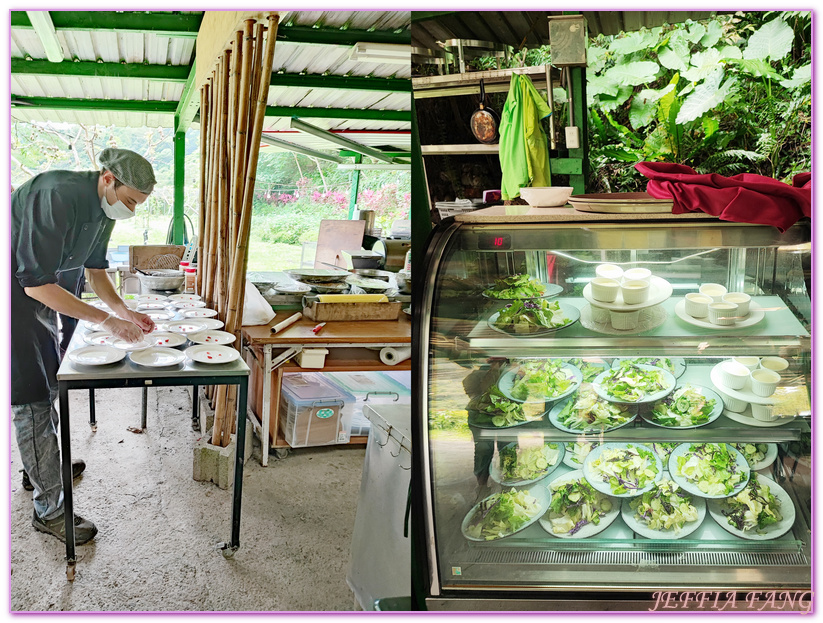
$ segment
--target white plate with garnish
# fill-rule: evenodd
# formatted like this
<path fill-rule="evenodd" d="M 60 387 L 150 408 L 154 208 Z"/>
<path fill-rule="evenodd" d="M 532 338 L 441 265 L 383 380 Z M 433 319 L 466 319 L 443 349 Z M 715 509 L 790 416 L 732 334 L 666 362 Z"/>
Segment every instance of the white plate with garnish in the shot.
<path fill-rule="evenodd" d="M 196 345 L 189 348 L 184 351 L 187 357 L 196 362 L 207 364 L 222 364 L 231 362 L 237 360 L 240 356 L 239 352 L 235 349 L 231 347 L 218 345 Z"/>
<path fill-rule="evenodd" d="M 111 345 L 113 341 L 117 338 L 109 332 L 100 330 L 102 331 L 95 331 L 84 336 L 84 340 L 87 344 L 94 345 Z"/>
<path fill-rule="evenodd" d="M 98 366 L 111 364 L 121 361 L 126 355 L 125 351 L 120 350 L 107 345 L 93 345 L 80 348 L 67 353 L 69 360 L 73 363 L 88 366 Z"/>
<path fill-rule="evenodd" d="M 220 329 L 224 327 L 224 322 L 216 318 L 198 318 L 197 321 L 199 323 L 205 325 L 203 330 L 211 330 Z"/>
<path fill-rule="evenodd" d="M 164 331 L 160 331 L 150 334 L 146 339 L 150 341 L 154 347 L 159 347 L 172 348 L 183 345 L 187 342 L 186 336 L 179 333 Z"/>
<path fill-rule="evenodd" d="M 190 301 L 176 301 L 173 303 L 174 307 L 180 310 L 198 308 L 206 308 L 206 303 L 202 301 L 196 300 L 192 300 Z"/>
<path fill-rule="evenodd" d="M 188 294 L 182 293 L 178 294 L 171 295 L 167 298 L 172 301 L 199 301 L 203 298 L 199 295 L 195 294 Z"/>
<path fill-rule="evenodd" d="M 203 322 L 207 319 L 199 319 L 195 320 L 189 320 L 166 323 L 166 330 L 175 333 L 188 334 L 206 330 L 206 326 Z"/>
<path fill-rule="evenodd" d="M 117 338 L 110 343 L 112 347 L 126 351 L 133 351 L 144 350 L 151 347 L 153 344 L 150 338 L 145 337 L 140 340 L 135 342 L 131 342 L 118 338 Z"/>
<path fill-rule="evenodd" d="M 153 295 L 148 294 L 144 295 L 140 295 L 137 300 L 139 304 L 143 303 L 152 302 L 167 301 L 168 297 L 161 295 Z"/>
<path fill-rule="evenodd" d="M 147 301 L 145 302 L 140 302 L 137 307 L 137 312 L 157 311 L 168 310 L 168 303 L 163 301 Z"/>
<path fill-rule="evenodd" d="M 160 322 L 171 320 L 175 316 L 174 312 L 167 310 L 148 310 L 143 313 L 151 318 L 155 323 Z"/>
<path fill-rule="evenodd" d="M 130 353 L 129 356 L 132 362 L 138 365 L 148 367 L 166 367 L 176 365 L 185 361 L 186 357 L 184 352 L 170 348 L 154 346 L 140 351 Z"/>
<path fill-rule="evenodd" d="M 208 318 L 217 316 L 219 314 L 216 310 L 205 308 L 201 308 L 199 309 L 184 309 L 180 314 L 185 318 Z"/>
<path fill-rule="evenodd" d="M 196 344 L 216 344 L 223 345 L 232 343 L 236 340 L 236 336 L 234 334 L 223 331 L 207 330 L 205 331 L 188 334 L 188 339 Z"/>

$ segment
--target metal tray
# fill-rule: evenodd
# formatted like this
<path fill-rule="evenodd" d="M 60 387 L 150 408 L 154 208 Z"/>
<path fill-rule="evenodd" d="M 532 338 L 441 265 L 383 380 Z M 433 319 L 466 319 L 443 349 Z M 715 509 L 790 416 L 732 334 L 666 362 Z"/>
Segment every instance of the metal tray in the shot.
<path fill-rule="evenodd" d="M 644 192 L 636 193 L 601 193 L 573 195 L 567 201 L 578 211 L 605 213 L 672 213 L 673 199 L 657 199 Z"/>

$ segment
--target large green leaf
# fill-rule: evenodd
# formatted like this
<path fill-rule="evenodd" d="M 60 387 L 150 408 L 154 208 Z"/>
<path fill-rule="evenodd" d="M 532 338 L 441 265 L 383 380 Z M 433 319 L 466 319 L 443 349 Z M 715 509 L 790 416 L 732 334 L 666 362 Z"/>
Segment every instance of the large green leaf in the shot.
<path fill-rule="evenodd" d="M 588 77 L 586 88 L 588 97 L 591 98 L 598 94 L 607 94 L 613 96 L 617 95 L 619 87 L 617 81 L 613 79 L 609 72 L 605 75 Z"/>
<path fill-rule="evenodd" d="M 607 111 L 603 111 L 603 115 L 609 123 L 621 136 L 629 147 L 633 144 L 640 144 L 643 142 L 640 136 L 614 119 Z"/>
<path fill-rule="evenodd" d="M 688 80 L 695 82 L 702 80 L 711 74 L 717 69 L 720 62 L 720 51 L 713 48 L 701 52 L 695 53 L 691 59 L 691 63 L 692 67 L 682 72 L 682 76 Z"/>
<path fill-rule="evenodd" d="M 790 53 L 794 39 L 794 31 L 783 20 L 777 18 L 765 24 L 750 37 L 746 48 L 743 54 L 744 59 L 759 60 L 780 60 Z"/>
<path fill-rule="evenodd" d="M 705 113 L 722 103 L 731 92 L 736 82 L 736 78 L 730 77 L 721 85 L 725 72 L 719 67 L 714 73 L 707 77 L 705 81 L 699 85 L 695 89 L 685 100 L 676 118 L 677 124 L 684 124 L 699 118 Z"/>
<path fill-rule="evenodd" d="M 605 65 L 607 60 L 607 49 L 591 45 L 587 49 L 587 73 L 592 74 L 596 74 L 600 72 Z"/>
<path fill-rule="evenodd" d="M 610 112 L 615 110 L 628 100 L 628 98 L 633 94 L 633 88 L 628 86 L 621 86 L 618 90 L 617 94 L 613 96 L 605 94 L 598 95 L 598 101 L 602 109 Z"/>
<path fill-rule="evenodd" d="M 669 69 L 677 71 L 683 71 L 687 69 L 688 65 L 688 56 L 680 56 L 675 50 L 668 46 L 662 46 L 658 52 L 658 59 L 661 65 Z"/>
<path fill-rule="evenodd" d="M 657 102 L 670 92 L 674 90 L 675 85 L 671 84 L 660 90 L 646 89 L 642 90 L 634 96 L 629 113 L 629 119 L 633 128 L 638 129 L 647 126 L 655 119 L 657 110 Z"/>
<path fill-rule="evenodd" d="M 741 50 L 736 46 L 731 45 L 729 46 L 725 46 L 720 49 L 720 59 L 723 60 L 738 59 L 742 59 L 743 55 Z"/>
<path fill-rule="evenodd" d="M 781 80 L 785 79 L 782 75 L 775 71 L 769 63 L 763 60 L 740 59 L 742 60 L 734 60 L 733 62 L 740 67 L 742 71 L 756 77 L 767 77 L 776 80 Z"/>
<path fill-rule="evenodd" d="M 658 125 L 652 133 L 647 134 L 643 144 L 644 160 L 662 160 L 661 155 L 668 154 L 672 153 L 672 139 L 666 129 L 663 125 Z"/>
<path fill-rule="evenodd" d="M 553 87 L 553 99 L 555 104 L 562 104 L 567 102 L 567 92 L 565 89 L 558 87 Z"/>
<path fill-rule="evenodd" d="M 634 86 L 648 83 L 654 80 L 659 70 L 659 65 L 652 61 L 637 61 L 615 65 L 606 72 L 606 76 L 615 83 L 625 86 Z"/>
<path fill-rule="evenodd" d="M 614 147 L 605 147 L 599 151 L 599 155 L 612 160 L 616 160 L 626 162 L 637 162 L 639 159 L 637 151 L 630 151 L 624 148 Z"/>
<path fill-rule="evenodd" d="M 699 42 L 703 37 L 706 33 L 706 27 L 699 23 L 692 23 L 689 28 L 688 35 L 687 33 L 686 37 L 690 42 L 695 43 Z"/>
<path fill-rule="evenodd" d="M 803 86 L 811 81 L 811 64 L 807 64 L 807 65 L 797 68 L 794 71 L 791 79 L 781 80 L 780 83 L 784 88 L 793 89 Z"/>
<path fill-rule="evenodd" d="M 644 30 L 629 33 L 622 37 L 613 39 L 609 47 L 609 51 L 618 54 L 628 55 L 638 51 L 653 48 L 656 44 L 659 36 L 650 31 Z"/>
<path fill-rule="evenodd" d="M 706 139 L 710 138 L 719 128 L 719 121 L 714 117 L 707 116 L 702 119 L 702 125 L 704 133 Z"/>
<path fill-rule="evenodd" d="M 723 29 L 719 22 L 715 21 L 712 21 L 708 24 L 706 33 L 699 41 L 700 45 L 706 48 L 710 48 L 717 43 L 722 35 Z"/>

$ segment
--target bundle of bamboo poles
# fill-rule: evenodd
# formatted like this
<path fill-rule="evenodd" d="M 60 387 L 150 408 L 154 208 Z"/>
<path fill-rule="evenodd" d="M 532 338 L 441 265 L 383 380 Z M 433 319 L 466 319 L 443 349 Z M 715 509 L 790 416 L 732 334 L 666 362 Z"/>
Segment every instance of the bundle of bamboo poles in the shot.
<path fill-rule="evenodd" d="M 244 30 L 237 32 L 231 46 L 220 58 L 212 74 L 201 89 L 201 170 L 198 291 L 208 306 L 217 310 L 227 331 L 236 335 L 235 348 L 241 349 L 240 338 L 252 204 L 260 143 L 270 82 L 279 16 L 269 14 L 266 26 L 251 19 L 245 22 Z M 236 387 L 219 386 L 207 388 L 215 410 L 212 445 L 228 446 L 235 425 Z"/>

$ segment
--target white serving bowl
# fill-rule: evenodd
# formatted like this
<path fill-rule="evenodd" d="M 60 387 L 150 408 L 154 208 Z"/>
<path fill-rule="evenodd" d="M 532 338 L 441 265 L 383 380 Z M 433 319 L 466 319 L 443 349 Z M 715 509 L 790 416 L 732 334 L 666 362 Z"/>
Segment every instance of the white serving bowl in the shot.
<path fill-rule="evenodd" d="M 650 287 L 649 282 L 640 280 L 624 280 L 620 287 L 623 296 L 623 300 L 626 305 L 630 305 L 643 303 L 648 300 Z"/>
<path fill-rule="evenodd" d="M 635 311 L 625 312 L 610 311 L 610 320 L 613 328 L 620 330 L 629 330 L 636 329 L 639 322 L 640 310 Z"/>
<path fill-rule="evenodd" d="M 731 292 L 722 296 L 722 302 L 736 304 L 738 307 L 738 316 L 749 316 L 751 296 L 747 294 L 739 292 Z"/>
<path fill-rule="evenodd" d="M 623 271 L 622 267 L 612 264 L 601 264 L 596 267 L 595 271 L 598 278 L 599 277 L 608 278 L 618 280 L 622 279 Z"/>
<path fill-rule="evenodd" d="M 618 292 L 621 288 L 620 284 L 617 280 L 603 277 L 597 277 L 591 280 L 591 294 L 594 299 L 601 302 L 611 303 L 615 301 Z"/>
<path fill-rule="evenodd" d="M 722 363 L 720 368 L 722 381 L 724 385 L 732 389 L 739 390 L 743 388 L 747 379 L 751 372 L 744 366 L 731 360 Z"/>
<path fill-rule="evenodd" d="M 763 397 L 769 397 L 774 393 L 781 377 L 777 372 L 767 369 L 759 369 L 751 372 L 751 378 L 752 392 L 757 395 Z"/>
<path fill-rule="evenodd" d="M 714 302 L 721 302 L 723 297 L 727 292 L 727 288 L 721 284 L 711 283 L 703 284 L 699 287 L 699 293 L 708 296 L 712 298 Z"/>
<path fill-rule="evenodd" d="M 758 420 L 767 422 L 779 419 L 779 416 L 774 415 L 774 405 L 765 405 L 752 403 L 751 408 L 753 418 Z"/>
<path fill-rule="evenodd" d="M 734 324 L 738 316 L 737 309 L 737 305 L 730 303 L 715 303 L 708 304 L 708 313 L 709 321 L 713 324 L 721 326 L 735 325 Z"/>
<path fill-rule="evenodd" d="M 744 412 L 749 403 L 745 401 L 734 398 L 718 390 L 718 392 L 722 399 L 724 404 L 724 407 L 730 411 L 737 413 L 741 413 Z"/>
<path fill-rule="evenodd" d="M 753 371 L 757 369 L 761 360 L 757 357 L 734 357 L 733 360 L 734 361 L 742 365 L 743 365 L 751 371 Z"/>
<path fill-rule="evenodd" d="M 644 281 L 649 284 L 652 274 L 650 270 L 645 268 L 633 268 L 628 270 L 624 271 L 623 276 L 623 281 L 633 281 L 635 280 Z"/>
<path fill-rule="evenodd" d="M 789 364 L 787 360 L 780 357 L 765 357 L 760 360 L 759 368 L 764 369 L 771 370 L 775 372 L 780 373 L 788 368 Z"/>
<path fill-rule="evenodd" d="M 713 299 L 709 296 L 698 293 L 689 293 L 685 295 L 685 310 L 687 314 L 695 318 L 705 318 L 708 314 L 708 305 L 713 302 Z"/>
<path fill-rule="evenodd" d="M 611 317 L 610 312 L 608 309 L 600 307 L 594 305 L 590 305 L 591 311 L 592 321 L 597 323 L 608 324 L 611 322 Z"/>
<path fill-rule="evenodd" d="M 558 207 L 566 205 L 573 191 L 573 187 L 561 187 L 524 187 L 520 188 L 520 195 L 530 206 L 537 207 Z"/>

